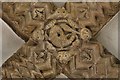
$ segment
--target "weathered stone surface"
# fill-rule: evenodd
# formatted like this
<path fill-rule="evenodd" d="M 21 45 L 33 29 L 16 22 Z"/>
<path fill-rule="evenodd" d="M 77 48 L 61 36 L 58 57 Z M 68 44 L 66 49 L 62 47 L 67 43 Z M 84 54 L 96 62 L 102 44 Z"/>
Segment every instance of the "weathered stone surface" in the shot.
<path fill-rule="evenodd" d="M 117 78 L 120 76 L 118 75 L 119 69 L 119 64 L 116 63 L 115 57 L 107 52 L 100 43 L 93 39 L 95 34 L 102 28 L 104 24 L 108 22 L 113 15 L 114 17 L 115 13 L 117 13 L 119 9 L 118 7 L 118 3 L 66 3 L 65 7 L 60 8 L 56 8 L 52 3 L 3 3 L 3 18 L 18 35 L 26 41 L 26 43 L 12 56 L 2 65 L 2 70 L 3 78 L 47 78 L 51 79 L 54 78 L 61 73 L 65 74 L 68 78 Z"/>

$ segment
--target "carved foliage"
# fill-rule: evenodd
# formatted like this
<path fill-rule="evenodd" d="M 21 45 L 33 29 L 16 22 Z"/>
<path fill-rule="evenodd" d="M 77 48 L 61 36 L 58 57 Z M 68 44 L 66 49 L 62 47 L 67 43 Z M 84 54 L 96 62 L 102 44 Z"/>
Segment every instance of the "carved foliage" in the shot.
<path fill-rule="evenodd" d="M 118 71 L 119 68 L 116 66 L 112 66 L 112 62 L 113 58 L 111 55 L 106 57 L 103 48 L 98 42 L 91 40 L 92 36 L 99 30 L 101 26 L 97 24 L 101 21 L 96 21 L 98 20 L 102 20 L 103 22 L 107 20 L 106 15 L 110 18 L 110 15 L 111 15 L 115 14 L 117 10 L 113 11 L 114 12 L 108 11 L 108 10 L 104 12 L 103 9 L 107 9 L 111 10 L 111 4 L 107 3 L 106 4 L 102 3 L 67 3 L 65 6 L 67 7 L 58 8 L 54 11 L 53 12 L 53 8 L 50 3 L 4 3 L 3 6 L 3 16 L 7 19 L 12 20 L 12 21 L 15 26 L 16 27 L 12 27 L 17 31 L 19 31 L 24 34 L 22 35 L 27 35 L 28 39 L 24 45 L 11 57 L 4 63 L 2 67 L 3 78 L 55 78 L 58 74 L 63 73 L 68 77 L 71 78 L 113 78 L 117 77 Z M 98 4 L 97 8 L 94 7 Z M 110 73 L 110 72 L 114 72 L 115 73 Z M 111 13 L 109 14 L 105 14 L 107 13 Z"/>

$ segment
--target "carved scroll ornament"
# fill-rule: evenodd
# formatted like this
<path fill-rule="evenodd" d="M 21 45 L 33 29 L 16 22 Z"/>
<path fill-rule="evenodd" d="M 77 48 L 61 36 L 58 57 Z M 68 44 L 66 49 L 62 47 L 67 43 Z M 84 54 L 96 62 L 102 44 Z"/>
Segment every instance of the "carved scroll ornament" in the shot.
<path fill-rule="evenodd" d="M 39 78 L 50 79 L 54 78 L 61 73 L 65 74 L 68 78 L 117 78 L 120 76 L 118 75 L 119 69 L 118 64 L 116 64 L 116 58 L 112 55 L 107 52 L 100 43 L 93 39 L 95 34 L 104 26 L 104 24 L 108 22 L 119 10 L 119 8 L 118 3 L 98 3 L 100 2 L 94 3 L 66 3 L 64 7 L 57 8 L 56 6 L 51 3 L 43 3 L 40 2 L 36 3 L 3 3 L 3 20 L 6 21 L 15 32 L 19 36 L 27 42 L 12 56 L 2 65 L 2 71 L 3 79 L 8 78 Z"/>

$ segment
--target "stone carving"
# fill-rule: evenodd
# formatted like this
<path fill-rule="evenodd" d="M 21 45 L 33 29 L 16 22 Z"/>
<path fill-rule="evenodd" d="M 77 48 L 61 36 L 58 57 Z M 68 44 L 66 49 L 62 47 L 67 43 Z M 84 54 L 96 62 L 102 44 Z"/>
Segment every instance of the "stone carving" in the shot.
<path fill-rule="evenodd" d="M 10 26 L 20 37 L 26 41 L 26 43 L 12 56 L 2 65 L 2 71 L 3 79 L 8 78 L 37 78 L 52 79 L 54 78 L 61 73 L 65 74 L 68 78 L 117 78 L 120 76 L 118 75 L 119 69 L 118 65 L 116 62 L 116 58 L 112 55 L 107 52 L 100 43 L 93 39 L 95 34 L 96 34 L 111 17 L 116 14 L 118 10 L 118 6 L 112 6 L 114 5 L 118 5 L 118 3 L 66 3 L 65 7 L 58 8 L 54 5 L 51 3 L 41 3 L 37 2 L 39 3 L 3 3 L 3 20 L 5 20 Z"/>

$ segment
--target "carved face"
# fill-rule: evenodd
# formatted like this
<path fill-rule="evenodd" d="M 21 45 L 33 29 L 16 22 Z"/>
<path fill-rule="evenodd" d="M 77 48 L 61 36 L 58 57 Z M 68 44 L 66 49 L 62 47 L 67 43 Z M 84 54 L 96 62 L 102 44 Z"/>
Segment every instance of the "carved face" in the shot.
<path fill-rule="evenodd" d="M 91 31 L 89 29 L 85 28 L 84 28 L 80 31 L 81 35 L 80 33 L 82 39 L 85 41 L 89 40 L 92 36 Z"/>
<path fill-rule="evenodd" d="M 33 32 L 33 34 L 31 38 L 35 41 L 38 42 L 43 40 L 44 38 L 44 34 L 43 36 L 44 32 L 42 29 L 37 29 L 37 30 Z"/>
<path fill-rule="evenodd" d="M 64 17 L 67 13 L 68 14 L 66 10 L 64 9 L 66 8 L 59 8 L 54 12 L 57 14 L 61 15 L 61 13 Z"/>
<path fill-rule="evenodd" d="M 57 59 L 58 59 L 60 63 L 62 63 L 66 64 L 70 59 L 71 58 L 69 53 L 66 51 L 60 51 L 62 52 L 58 52 Z"/>

